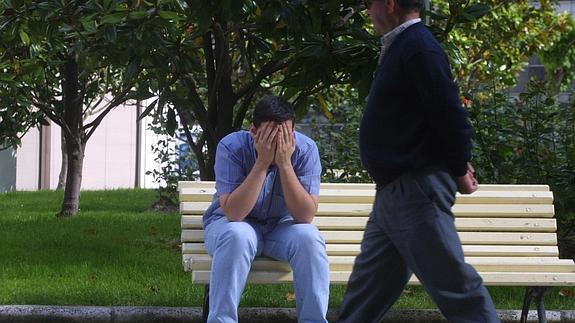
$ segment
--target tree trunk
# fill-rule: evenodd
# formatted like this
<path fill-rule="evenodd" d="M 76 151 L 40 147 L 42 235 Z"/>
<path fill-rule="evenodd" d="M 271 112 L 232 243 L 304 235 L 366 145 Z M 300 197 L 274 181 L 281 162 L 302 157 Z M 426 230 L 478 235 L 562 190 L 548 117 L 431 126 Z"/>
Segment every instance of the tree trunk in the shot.
<path fill-rule="evenodd" d="M 220 76 L 213 79 L 213 82 L 208 83 L 209 93 L 215 93 L 215 95 L 211 96 L 212 102 L 208 101 L 208 119 L 205 124 L 212 127 L 216 136 L 215 141 L 208 135 L 207 146 L 207 158 L 204 171 L 200 171 L 200 176 L 202 180 L 215 180 L 215 174 L 214 169 L 217 143 L 224 137 L 233 131 L 233 116 L 235 101 L 235 95 L 232 84 L 232 59 L 230 53 L 230 36 L 225 33 L 228 28 L 229 23 L 220 19 L 215 19 L 220 22 L 214 24 L 214 37 L 213 48 L 216 54 L 211 57 L 206 57 L 206 59 L 213 59 L 215 64 L 211 65 L 214 74 Z"/>
<path fill-rule="evenodd" d="M 564 68 L 558 68 L 553 71 L 547 78 L 548 82 L 548 91 L 550 96 L 557 96 L 561 91 L 561 85 L 563 81 L 565 75 L 565 71 Z"/>
<path fill-rule="evenodd" d="M 203 181 L 214 181 L 215 179 L 215 173 L 214 169 L 215 161 L 215 152 L 217 145 L 217 144 L 210 148 L 208 144 L 208 155 L 213 155 L 206 160 L 206 166 L 203 173 L 200 169 L 200 179 Z"/>
<path fill-rule="evenodd" d="M 64 195 L 64 198 L 59 216 L 64 217 L 69 217 L 77 215 L 79 209 L 80 195 L 82 179 L 82 172 L 85 144 L 77 145 L 74 140 L 67 140 L 66 150 L 67 154 L 68 172 L 67 172 Z"/>
<path fill-rule="evenodd" d="M 69 56 L 61 71 L 63 76 L 62 84 L 63 94 L 62 96 L 64 108 L 64 121 L 66 128 L 61 130 L 65 136 L 65 142 L 68 164 L 68 169 L 64 194 L 64 198 L 59 216 L 64 217 L 68 217 L 77 215 L 79 208 L 80 195 L 85 144 L 83 129 L 83 100 L 80 89 L 78 77 L 79 73 L 78 63 L 73 56 Z"/>
<path fill-rule="evenodd" d="M 63 189 L 66 183 L 66 179 L 68 166 L 68 156 L 67 152 L 66 145 L 65 135 L 63 131 L 61 133 L 61 154 L 62 158 L 61 165 L 61 169 L 59 175 L 58 183 L 56 189 L 59 190 Z"/>

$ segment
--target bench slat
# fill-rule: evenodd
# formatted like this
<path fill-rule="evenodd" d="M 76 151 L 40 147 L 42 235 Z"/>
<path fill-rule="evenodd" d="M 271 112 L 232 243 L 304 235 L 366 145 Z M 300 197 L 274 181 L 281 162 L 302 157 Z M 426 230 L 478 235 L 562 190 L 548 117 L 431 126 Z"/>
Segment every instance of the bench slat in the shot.
<path fill-rule="evenodd" d="M 478 191 L 469 195 L 463 195 L 457 194 L 456 203 L 461 204 L 552 204 L 553 200 L 553 193 L 549 191 Z M 348 190 L 341 188 L 339 189 L 325 189 L 320 192 L 320 203 L 372 203 L 375 195 L 375 190 Z M 180 195 L 180 202 L 207 201 L 211 201 L 215 192 L 215 188 L 182 188 Z"/>
<path fill-rule="evenodd" d="M 549 185 L 530 185 L 498 184 L 480 184 L 478 190 L 501 191 L 549 191 Z M 320 189 L 325 189 L 338 188 L 345 184 L 346 189 L 356 189 L 371 190 L 375 189 L 375 185 L 371 183 L 320 183 Z M 209 181 L 196 182 L 192 181 L 180 181 L 178 184 L 178 191 L 184 188 L 215 188 L 215 181 Z"/>
<path fill-rule="evenodd" d="M 474 267 L 477 271 L 494 272 L 559 272 L 575 273 L 575 267 L 571 260 L 543 257 L 516 257 L 512 258 L 506 257 L 466 257 L 466 261 Z M 277 271 L 282 272 L 291 271 L 289 264 L 265 257 L 258 257 L 252 264 L 251 271 Z M 207 255 L 184 255 L 184 260 L 188 270 L 211 270 L 211 256 Z M 329 256 L 330 271 L 351 271 L 355 260 L 355 256 Z"/>
<path fill-rule="evenodd" d="M 558 246 L 519 246 L 497 245 L 463 245 L 463 249 L 465 256 L 498 256 L 521 257 L 559 257 Z M 328 255 L 355 256 L 360 253 L 360 244 L 326 244 L 326 250 Z M 182 243 L 182 254 L 207 254 L 204 243 Z"/>
<path fill-rule="evenodd" d="M 558 258 L 557 238 L 556 234 L 557 226 L 554 217 L 553 194 L 547 185 L 480 185 L 479 190 L 471 195 L 458 195 L 453 210 L 456 217 L 455 222 L 467 261 L 477 269 L 487 285 L 556 286 L 575 286 L 575 265 L 572 260 L 563 260 Z M 329 257 L 332 283 L 346 284 L 356 256 L 359 252 L 364 226 L 371 211 L 375 193 L 374 184 L 321 183 L 320 204 L 314 221 L 326 241 L 326 248 Z M 215 182 L 180 182 L 180 211 L 182 215 L 182 258 L 186 271 L 193 265 L 192 278 L 195 283 L 209 283 L 211 260 L 204 247 L 201 216 L 213 199 Z M 292 281 L 291 271 L 288 264 L 269 259 L 258 258 L 253 264 L 249 282 L 254 283 L 272 284 Z M 409 283 L 418 284 L 414 276 Z"/>
<path fill-rule="evenodd" d="M 556 233 L 527 233 L 505 232 L 458 232 L 461 240 L 462 244 L 507 245 L 557 245 Z M 360 231 L 321 231 L 321 233 L 327 243 L 360 243 L 364 233 Z M 203 242 L 204 238 L 203 230 L 182 229 L 181 242 Z"/>
<path fill-rule="evenodd" d="M 521 232 L 556 232 L 556 219 L 542 219 L 500 218 L 456 218 L 455 223 L 458 231 L 498 231 Z M 323 217 L 315 217 L 312 223 L 322 230 L 364 230 L 368 217 L 331 217 L 325 216 Z M 202 229 L 202 216 L 182 216 L 181 221 L 181 227 L 184 229 Z"/>
<path fill-rule="evenodd" d="M 575 286 L 575 273 L 533 273 L 511 272 L 479 272 L 486 285 L 507 286 Z M 267 284 L 289 283 L 293 281 L 291 272 L 265 272 L 258 271 L 250 272 L 248 279 L 248 283 Z M 339 271 L 337 272 L 330 272 L 330 282 L 336 284 L 347 284 L 351 272 L 347 271 Z M 210 271 L 192 271 L 192 282 L 200 284 L 205 284 L 209 283 Z M 410 285 L 419 284 L 416 277 L 413 275 L 409 282 Z"/>
<path fill-rule="evenodd" d="M 456 217 L 548 217 L 550 218 L 554 216 L 554 208 L 552 204 L 489 204 L 485 205 L 471 204 L 457 204 L 453 206 L 452 210 Z M 330 203 L 320 203 L 317 210 L 316 216 L 364 216 L 369 214 L 373 208 L 371 203 L 360 204 L 350 203 L 346 204 Z M 206 209 L 210 206 L 211 202 L 184 202 L 180 203 L 180 209 L 182 214 L 192 215 L 197 214 L 203 214 Z"/>

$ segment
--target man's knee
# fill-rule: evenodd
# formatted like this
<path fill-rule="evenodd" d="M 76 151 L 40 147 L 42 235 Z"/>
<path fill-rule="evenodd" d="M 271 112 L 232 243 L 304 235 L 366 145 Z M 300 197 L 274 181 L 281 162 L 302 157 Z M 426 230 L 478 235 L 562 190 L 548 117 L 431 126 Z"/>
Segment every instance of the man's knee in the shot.
<path fill-rule="evenodd" d="M 226 227 L 226 230 L 223 231 L 218 238 L 219 245 L 225 244 L 228 248 L 232 248 L 239 251 L 243 250 L 247 251 L 251 254 L 255 254 L 257 250 L 257 236 L 252 226 L 245 222 L 229 222 Z"/>
<path fill-rule="evenodd" d="M 291 241 L 292 246 L 299 252 L 307 251 L 314 252 L 325 252 L 325 243 L 319 231 L 315 225 L 309 224 L 297 224 L 293 226 Z"/>
<path fill-rule="evenodd" d="M 295 241 L 305 243 L 315 242 L 319 242 L 323 243 L 323 239 L 319 231 L 315 225 L 311 224 L 295 224 L 293 227 L 293 236 Z"/>

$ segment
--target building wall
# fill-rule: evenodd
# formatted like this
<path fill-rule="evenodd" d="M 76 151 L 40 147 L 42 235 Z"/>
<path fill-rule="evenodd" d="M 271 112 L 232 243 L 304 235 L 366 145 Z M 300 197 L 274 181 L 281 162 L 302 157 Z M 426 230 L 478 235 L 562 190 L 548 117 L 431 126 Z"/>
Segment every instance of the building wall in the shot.
<path fill-rule="evenodd" d="M 126 188 L 134 187 L 135 182 L 136 136 L 136 125 L 137 112 L 135 106 L 123 106 L 115 109 L 105 118 L 87 143 L 85 154 L 82 189 L 103 189 Z M 56 176 L 56 182 L 60 167 L 61 155 L 53 151 L 54 162 L 52 166 L 52 174 Z M 58 140 L 52 144 L 59 152 L 60 142 L 59 135 Z"/>
<path fill-rule="evenodd" d="M 573 0 L 562 0 L 564 1 L 559 1 L 557 9 L 557 11 L 561 13 L 567 11 L 575 14 L 575 1 Z"/>
<path fill-rule="evenodd" d="M 30 129 L 28 133 L 22 138 L 21 146 L 16 150 L 16 190 L 37 190 L 39 185 L 39 150 L 40 138 L 38 129 Z"/>
<path fill-rule="evenodd" d="M 153 183 L 152 176 L 144 174 L 149 170 L 157 167 L 151 148 L 152 143 L 156 143 L 159 137 L 146 128 L 150 118 L 145 118 L 142 127 L 141 154 L 140 158 L 141 168 L 140 173 L 136 174 L 137 143 L 136 134 L 138 128 L 136 107 L 132 105 L 126 105 L 115 109 L 105 118 L 87 143 L 83 168 L 82 189 L 87 190 L 125 188 L 134 188 L 136 183 L 136 176 L 139 176 L 141 187 L 157 187 L 157 183 Z M 40 162 L 40 137 L 38 129 L 32 129 L 22 139 L 22 146 L 16 151 L 16 190 L 37 190 L 39 186 Z M 61 129 L 56 125 L 51 125 L 48 130 L 50 139 L 50 150 L 47 174 L 50 189 L 56 189 L 61 166 Z M 0 160 L 0 165 L 4 164 L 3 160 Z M 90 118 L 86 123 L 91 122 Z"/>
<path fill-rule="evenodd" d="M 8 149 L 0 151 L 0 193 L 8 191 L 15 189 L 16 183 L 16 159 L 14 151 L 9 147 Z"/>

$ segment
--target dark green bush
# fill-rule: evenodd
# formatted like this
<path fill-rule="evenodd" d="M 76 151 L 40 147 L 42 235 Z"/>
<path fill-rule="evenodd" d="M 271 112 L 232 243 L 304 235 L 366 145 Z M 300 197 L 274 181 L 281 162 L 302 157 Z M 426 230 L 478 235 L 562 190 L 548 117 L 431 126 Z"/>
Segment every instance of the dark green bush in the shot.
<path fill-rule="evenodd" d="M 557 218 L 560 224 L 560 234 L 568 235 L 575 225 L 575 102 L 573 98 L 568 102 L 558 102 L 557 97 L 546 95 L 546 84 L 532 79 L 524 92 L 515 97 L 509 97 L 507 90 L 490 88 L 470 96 L 469 111 L 475 131 L 473 161 L 480 183 L 536 184 L 548 184 L 554 193 Z M 313 138 L 318 142 L 324 170 L 323 181 L 338 182 L 369 182 L 369 178 L 361 165 L 359 158 L 358 129 L 363 107 L 355 107 L 348 105 L 340 108 L 339 114 L 334 117 L 330 126 L 316 127 L 312 134 Z"/>
<path fill-rule="evenodd" d="M 547 96 L 546 83 L 539 81 L 531 80 L 526 90 L 517 97 L 511 98 L 504 92 L 497 89 L 491 89 L 486 93 L 480 93 L 471 98 L 470 114 L 475 130 L 474 164 L 477 169 L 480 182 L 487 183 L 548 184 L 554 193 L 557 219 L 559 223 L 559 237 L 568 237 L 575 226 L 575 101 L 572 97 L 569 102 L 559 102 L 556 96 Z"/>

